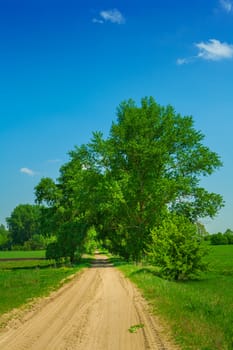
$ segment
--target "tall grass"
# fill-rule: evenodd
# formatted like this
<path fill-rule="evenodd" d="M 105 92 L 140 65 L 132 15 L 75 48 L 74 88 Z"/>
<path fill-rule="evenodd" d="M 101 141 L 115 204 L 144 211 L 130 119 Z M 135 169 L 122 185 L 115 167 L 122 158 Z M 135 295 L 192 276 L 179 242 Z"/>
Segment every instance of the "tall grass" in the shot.
<path fill-rule="evenodd" d="M 136 266 L 128 264 L 121 264 L 117 267 L 136 284 L 151 304 L 155 313 L 158 314 L 171 325 L 171 329 L 175 340 L 184 350 L 228 350 L 233 349 L 233 246 L 216 246 L 211 248 L 211 250 L 208 260 L 210 265 L 210 270 L 202 275 L 199 280 L 184 282 L 173 282 L 164 280 L 158 277 L 156 268 L 145 266 Z"/>

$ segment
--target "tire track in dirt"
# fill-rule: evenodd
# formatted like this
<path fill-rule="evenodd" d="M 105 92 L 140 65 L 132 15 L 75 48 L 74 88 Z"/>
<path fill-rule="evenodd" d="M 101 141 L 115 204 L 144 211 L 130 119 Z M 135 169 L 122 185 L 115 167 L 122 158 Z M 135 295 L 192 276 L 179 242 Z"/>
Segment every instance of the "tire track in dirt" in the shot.
<path fill-rule="evenodd" d="M 57 292 L 53 293 L 47 302 L 42 302 L 37 305 L 35 311 L 31 311 L 12 327 L 10 322 L 0 337 L 0 350 L 132 350 L 172 350 L 176 348 L 161 337 L 161 327 L 149 313 L 145 302 L 137 290 L 118 270 L 107 264 L 107 259 L 102 256 L 98 256 L 92 268 L 88 269 L 83 273 L 64 286 Z M 130 333 L 128 328 L 138 324 L 145 325 L 135 333 Z"/>

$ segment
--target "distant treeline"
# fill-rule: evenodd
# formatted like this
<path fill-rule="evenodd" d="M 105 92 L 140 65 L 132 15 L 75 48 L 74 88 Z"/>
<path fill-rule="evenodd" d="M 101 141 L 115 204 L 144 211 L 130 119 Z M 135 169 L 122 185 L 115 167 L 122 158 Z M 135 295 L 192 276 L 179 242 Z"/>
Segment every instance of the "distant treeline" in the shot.
<path fill-rule="evenodd" d="M 212 234 L 208 236 L 208 240 L 210 240 L 211 244 L 214 245 L 222 245 L 233 244 L 233 231 L 229 229 L 227 229 L 224 233 L 218 232 L 219 233 Z"/>

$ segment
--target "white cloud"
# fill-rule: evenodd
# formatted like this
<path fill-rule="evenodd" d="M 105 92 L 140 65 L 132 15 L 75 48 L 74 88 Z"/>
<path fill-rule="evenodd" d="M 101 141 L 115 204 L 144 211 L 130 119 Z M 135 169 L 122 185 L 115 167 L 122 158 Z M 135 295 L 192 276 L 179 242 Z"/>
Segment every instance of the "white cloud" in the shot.
<path fill-rule="evenodd" d="M 176 61 L 177 65 L 182 65 L 186 64 L 191 63 L 199 59 L 207 60 L 212 61 L 220 61 L 220 60 L 233 58 L 233 45 L 225 42 L 220 42 L 219 40 L 213 39 L 208 40 L 210 41 L 195 43 L 194 45 L 198 50 L 198 51 L 197 55 L 184 58 L 178 58 Z"/>
<path fill-rule="evenodd" d="M 188 64 L 190 61 L 188 58 L 178 58 L 176 62 L 178 65 Z"/>
<path fill-rule="evenodd" d="M 233 2 L 229 0 L 219 0 L 219 2 L 224 11 L 227 11 L 225 12 L 230 13 L 232 10 L 233 12 Z"/>
<path fill-rule="evenodd" d="M 92 20 L 93 23 L 103 24 L 105 22 L 103 20 L 94 18 Z"/>
<path fill-rule="evenodd" d="M 116 9 L 112 9 L 112 10 L 105 11 L 101 11 L 100 14 L 100 15 L 105 21 L 109 21 L 113 23 L 121 24 L 125 22 L 125 20 L 123 16 L 120 11 Z"/>
<path fill-rule="evenodd" d="M 201 42 L 194 45 L 199 49 L 198 57 L 207 60 L 211 60 L 216 61 L 224 59 L 232 58 L 233 56 L 233 45 L 228 44 L 224 42 L 222 44 L 219 40 L 213 39 L 211 39 L 207 42 Z"/>
<path fill-rule="evenodd" d="M 116 9 L 105 10 L 100 12 L 99 14 L 101 18 L 93 18 L 92 21 L 94 23 L 102 24 L 105 22 L 109 22 L 117 24 L 121 24 L 125 23 L 125 19 L 119 10 L 115 8 Z"/>
<path fill-rule="evenodd" d="M 26 174 L 30 176 L 33 176 L 37 174 L 36 172 L 28 168 L 24 167 L 25 168 L 21 168 L 20 171 L 22 173 Z"/>

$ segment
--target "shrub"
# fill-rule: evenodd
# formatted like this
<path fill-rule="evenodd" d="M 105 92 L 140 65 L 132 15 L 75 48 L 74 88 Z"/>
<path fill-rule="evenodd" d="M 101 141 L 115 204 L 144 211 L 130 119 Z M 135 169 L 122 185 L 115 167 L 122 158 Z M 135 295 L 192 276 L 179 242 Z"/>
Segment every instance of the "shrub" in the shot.
<path fill-rule="evenodd" d="M 203 240 L 200 235 L 199 235 L 195 224 L 191 223 L 188 219 L 182 216 L 170 215 L 165 218 L 160 226 L 155 228 L 151 232 L 151 237 L 152 241 L 148 248 L 148 256 L 151 263 L 161 267 L 161 275 L 169 279 L 178 280 L 187 279 L 206 269 L 206 265 L 203 261 L 203 256 L 206 255 L 207 251 L 206 245 L 203 244 Z"/>
<path fill-rule="evenodd" d="M 45 240 L 43 236 L 38 234 L 34 234 L 29 240 L 25 241 L 23 247 L 24 245 L 25 250 L 42 250 L 46 248 L 45 244 Z"/>
<path fill-rule="evenodd" d="M 210 240 L 212 245 L 223 245 L 228 244 L 228 240 L 227 236 L 223 235 L 220 231 L 219 233 L 213 234 L 211 235 Z"/>

